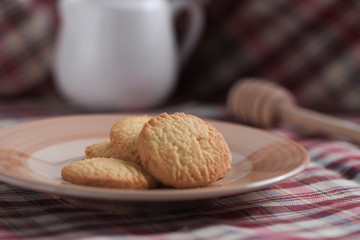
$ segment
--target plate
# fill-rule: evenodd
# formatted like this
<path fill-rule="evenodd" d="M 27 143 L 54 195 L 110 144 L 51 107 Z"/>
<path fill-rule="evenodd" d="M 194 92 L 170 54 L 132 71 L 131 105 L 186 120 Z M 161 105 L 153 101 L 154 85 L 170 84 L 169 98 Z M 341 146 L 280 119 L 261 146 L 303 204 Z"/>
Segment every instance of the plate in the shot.
<path fill-rule="evenodd" d="M 118 120 L 127 116 L 120 114 L 90 114 L 50 118 L 23 123 L 0 129 L 0 181 L 21 187 L 42 192 L 58 195 L 73 204 L 84 204 L 98 207 L 99 203 L 110 209 L 124 208 L 129 209 L 139 209 L 143 202 L 154 205 L 153 209 L 164 208 L 168 204 L 180 210 L 182 205 L 186 207 L 212 199 L 239 194 L 264 188 L 293 176 L 302 171 L 307 165 L 309 161 L 309 155 L 303 147 L 292 141 L 281 136 L 258 129 L 238 124 L 211 120 L 206 120 L 221 132 L 229 145 L 233 157 L 232 168 L 225 177 L 214 183 L 201 188 L 183 189 L 162 188 L 150 190 L 127 190 L 80 186 L 65 182 L 61 178 L 61 170 L 65 165 L 84 158 L 84 150 L 86 146 L 107 139 L 112 125 Z"/>

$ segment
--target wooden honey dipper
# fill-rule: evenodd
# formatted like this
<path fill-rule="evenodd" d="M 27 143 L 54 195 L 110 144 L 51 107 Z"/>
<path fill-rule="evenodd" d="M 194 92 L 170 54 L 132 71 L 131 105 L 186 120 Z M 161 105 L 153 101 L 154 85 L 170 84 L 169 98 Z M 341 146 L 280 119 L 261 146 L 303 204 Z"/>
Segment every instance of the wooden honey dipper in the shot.
<path fill-rule="evenodd" d="M 348 138 L 360 144 L 360 126 L 354 123 L 336 118 L 297 106 L 294 98 L 290 92 L 286 89 L 281 87 L 274 83 L 262 79 L 252 78 L 237 81 L 230 91 L 228 98 L 227 105 L 235 118 L 241 122 L 265 128 L 274 127 L 287 124 L 294 124 L 299 126 L 311 133 L 323 133 L 341 136 Z"/>

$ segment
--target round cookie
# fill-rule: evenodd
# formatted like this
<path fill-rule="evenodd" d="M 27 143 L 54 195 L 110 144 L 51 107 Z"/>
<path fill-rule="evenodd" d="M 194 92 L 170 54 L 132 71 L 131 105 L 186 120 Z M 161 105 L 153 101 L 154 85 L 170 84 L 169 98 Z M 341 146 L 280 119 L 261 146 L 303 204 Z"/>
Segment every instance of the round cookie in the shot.
<path fill-rule="evenodd" d="M 150 172 L 156 179 L 164 184 L 178 188 L 200 187 L 216 181 L 223 176 L 230 170 L 232 157 L 228 146 L 225 140 L 221 134 L 215 127 L 195 116 L 182 113 L 175 113 L 170 115 L 163 113 L 158 116 L 153 118 L 145 124 L 138 138 L 137 147 L 144 168 Z"/>
<path fill-rule="evenodd" d="M 156 185 L 156 180 L 138 164 L 117 159 L 111 158 L 93 158 L 91 159 L 87 159 L 75 162 L 68 165 L 63 168 L 61 174 L 63 180 L 80 185 L 100 187 L 128 189 L 145 189 L 154 188 Z"/>
<path fill-rule="evenodd" d="M 111 141 L 104 141 L 102 142 L 96 143 L 86 147 L 85 150 L 85 158 L 97 158 L 95 157 L 109 158 L 122 159 L 122 158 L 115 150 L 110 142 Z"/>
<path fill-rule="evenodd" d="M 110 141 L 114 148 L 118 153 L 121 157 L 121 159 L 138 163 L 142 162 L 141 161 L 139 155 L 136 148 L 136 144 L 138 136 L 142 129 L 144 124 L 150 120 L 150 117 L 146 115 L 140 116 L 131 116 L 121 119 L 115 123 L 111 129 L 110 134 Z"/>

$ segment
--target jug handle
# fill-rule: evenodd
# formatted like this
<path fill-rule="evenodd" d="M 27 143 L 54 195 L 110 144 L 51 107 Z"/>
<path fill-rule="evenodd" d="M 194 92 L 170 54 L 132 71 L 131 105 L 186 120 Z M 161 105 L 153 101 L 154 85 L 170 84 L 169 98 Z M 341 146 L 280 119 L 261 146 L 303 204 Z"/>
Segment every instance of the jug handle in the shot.
<path fill-rule="evenodd" d="M 172 9 L 172 13 L 174 18 L 178 16 L 179 13 L 183 11 L 188 12 L 189 16 L 187 29 L 185 30 L 185 34 L 182 42 L 179 47 L 179 63 L 181 67 L 188 58 L 194 49 L 195 46 L 199 39 L 204 26 L 204 16 L 203 11 L 200 5 L 194 0 L 173 0 L 170 1 Z"/>

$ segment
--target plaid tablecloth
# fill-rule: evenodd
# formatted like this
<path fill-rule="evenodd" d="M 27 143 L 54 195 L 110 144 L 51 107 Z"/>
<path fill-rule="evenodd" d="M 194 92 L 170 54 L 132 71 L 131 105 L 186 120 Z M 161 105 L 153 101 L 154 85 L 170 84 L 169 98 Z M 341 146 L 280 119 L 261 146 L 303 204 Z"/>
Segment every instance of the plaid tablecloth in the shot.
<path fill-rule="evenodd" d="M 36 192 L 6 184 L 0 182 L 0 239 L 168 239 L 356 239 L 360 238 L 360 148 L 353 143 L 331 138 L 322 138 L 318 136 L 303 136 L 293 131 L 282 129 L 270 129 L 275 133 L 289 137 L 306 148 L 311 156 L 311 163 L 304 171 L 296 176 L 272 186 L 258 191 L 222 198 L 192 210 L 168 214 L 128 215 L 74 206 L 59 198 L 43 193 Z M 15 118 L 11 112 L 5 117 L 4 110 L 0 120 L 0 126 L 6 126 L 30 119 L 55 115 L 51 102 L 28 111 L 22 119 L 18 111 Z M 169 109 L 171 111 L 179 110 L 217 119 L 230 119 L 222 106 L 203 106 L 194 103 Z M 73 114 L 75 110 L 64 106 L 59 114 Z M 5 109 L 4 104 L 0 104 L 0 111 Z"/>
<path fill-rule="evenodd" d="M 0 239 L 222 239 L 360 239 L 360 149 L 358 145 L 338 139 L 304 135 L 285 129 L 270 129 L 276 133 L 289 137 L 306 148 L 311 156 L 311 163 L 303 172 L 292 178 L 262 190 L 215 200 L 208 205 L 179 213 L 150 215 L 128 215 L 77 207 L 57 197 L 12 186 L 5 183 L 0 183 Z M 359 73 L 360 46 L 359 15 L 360 1 L 330 0 L 326 1 L 224 0 L 198 0 L 206 5 L 208 26 L 204 33 L 202 42 L 185 68 L 179 83 L 178 95 L 193 96 L 207 100 L 226 95 L 230 85 L 240 77 L 253 75 L 268 78 L 283 84 L 293 91 L 302 104 L 313 107 L 352 110 L 359 109 Z M 36 118 L 89 112 L 65 104 L 55 97 L 37 97 L 36 93 L 30 98 L 11 98 L 17 94 L 24 94 L 35 90 L 41 93 L 41 84 L 47 81 L 52 60 L 52 45 L 56 27 L 53 11 L 55 1 L 23 0 L 0 0 L 0 31 L 2 38 L 0 45 L 0 95 L 4 97 L 0 102 L 0 128 Z M 223 106 L 204 105 L 193 102 L 188 104 L 154 111 L 183 111 L 204 117 L 226 120 L 231 120 Z M 351 119 L 360 123 L 360 117 Z"/>

